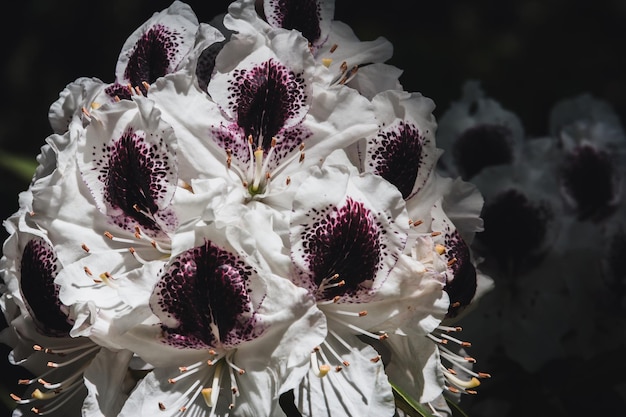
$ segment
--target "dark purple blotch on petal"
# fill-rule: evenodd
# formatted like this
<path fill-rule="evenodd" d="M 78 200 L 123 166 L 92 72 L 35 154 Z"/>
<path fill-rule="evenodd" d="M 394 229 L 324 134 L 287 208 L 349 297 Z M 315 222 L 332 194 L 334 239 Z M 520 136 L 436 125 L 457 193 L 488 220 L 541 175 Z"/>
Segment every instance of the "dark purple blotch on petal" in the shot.
<path fill-rule="evenodd" d="M 155 25 L 143 34 L 136 44 L 129 57 L 128 64 L 124 72 L 124 78 L 130 82 L 133 87 L 138 86 L 142 91 L 144 95 L 148 92 L 142 84 L 144 82 L 151 84 L 158 78 L 166 75 L 172 66 L 179 51 L 179 45 L 181 41 L 181 34 L 177 31 L 162 25 Z"/>
<path fill-rule="evenodd" d="M 95 169 L 99 171 L 99 180 L 104 183 L 104 199 L 112 208 L 121 210 L 125 216 L 115 218 L 118 226 L 132 231 L 137 224 L 147 231 L 156 232 L 162 230 L 155 220 L 155 216 L 159 210 L 158 200 L 161 195 L 167 191 L 163 189 L 164 179 L 172 175 L 171 166 L 172 162 L 166 151 L 167 147 L 162 139 L 153 144 L 146 142 L 143 132 L 135 132 L 132 128 L 128 128 L 121 137 L 103 146 L 104 159 L 95 161 Z"/>
<path fill-rule="evenodd" d="M 222 49 L 226 41 L 219 42 L 215 42 L 205 49 L 203 50 L 198 59 L 195 72 L 199 87 L 203 92 L 207 92 L 208 85 L 209 83 L 215 67 L 215 60 L 218 54 Z"/>
<path fill-rule="evenodd" d="M 547 203 L 533 201 L 521 192 L 514 189 L 510 189 L 501 193 L 486 203 L 483 209 L 484 231 L 477 233 L 476 240 L 481 255 L 485 257 L 485 264 L 497 268 L 500 272 L 493 275 L 497 277 L 504 276 L 512 277 L 537 266 L 543 258 L 546 248 L 550 223 L 553 217 L 552 211 Z"/>
<path fill-rule="evenodd" d="M 315 44 L 320 40 L 321 34 L 320 22 L 321 20 L 321 14 L 319 1 L 315 0 L 274 0 L 270 2 L 270 7 L 276 10 L 276 17 L 278 26 L 287 29 L 294 29 L 300 31 L 310 44 Z"/>
<path fill-rule="evenodd" d="M 425 152 L 426 139 L 413 124 L 402 121 L 397 125 L 387 129 L 381 130 L 376 138 L 372 140 L 370 154 L 370 168 L 372 172 L 383 177 L 398 188 L 404 199 L 408 199 L 411 195 L 419 172 L 428 156 Z"/>
<path fill-rule="evenodd" d="M 177 347 L 198 348 L 225 346 L 233 346 L 259 336 L 263 327 L 254 313 L 250 296 L 251 291 L 249 282 L 254 272 L 253 268 L 246 264 L 237 256 L 217 246 L 208 240 L 203 245 L 191 249 L 176 257 L 160 279 L 154 291 L 157 305 L 152 305 L 154 312 L 162 312 L 177 321 L 179 325 L 172 327 L 162 326 L 167 343 Z"/>
<path fill-rule="evenodd" d="M 311 212 L 317 219 L 306 228 L 302 236 L 305 260 L 311 275 L 312 286 L 318 300 L 329 300 L 337 296 L 355 300 L 371 290 L 383 257 L 388 256 L 384 247 L 381 243 L 381 226 L 371 211 L 360 202 L 348 198 L 344 206 L 338 207 L 334 206 L 321 211 Z M 339 286 L 327 286 L 341 281 L 345 284 Z"/>
<path fill-rule="evenodd" d="M 563 166 L 561 167 L 562 183 L 566 193 L 575 200 L 578 219 L 582 221 L 589 220 L 600 221 L 612 214 L 617 207 L 615 170 L 613 161 L 608 153 L 587 145 L 582 145 L 567 154 Z"/>
<path fill-rule="evenodd" d="M 444 290 L 448 293 L 450 300 L 450 305 L 446 317 L 456 317 L 464 308 L 470 304 L 476 292 L 477 286 L 477 275 L 475 267 L 472 262 L 469 247 L 457 231 L 446 234 L 445 240 L 446 254 L 452 274 L 453 278 L 446 283 Z"/>
<path fill-rule="evenodd" d="M 297 115 L 306 102 L 305 82 L 301 74 L 296 74 L 280 63 L 271 59 L 252 68 L 235 69 L 233 82 L 229 88 L 229 106 L 235 110 L 238 125 L 243 131 L 245 139 L 251 135 L 256 145 L 261 138 L 262 147 L 265 152 L 270 150 L 272 139 L 284 128 L 287 121 Z"/>
<path fill-rule="evenodd" d="M 109 85 L 105 90 L 105 93 L 110 97 L 115 100 L 130 100 L 134 94 L 130 87 L 127 85 L 123 85 L 116 83 Z"/>
<path fill-rule="evenodd" d="M 465 130 L 455 141 L 452 151 L 452 155 L 461 175 L 464 180 L 468 180 L 480 172 L 485 167 L 511 163 L 513 160 L 513 152 L 512 148 L 513 140 L 513 133 L 508 127 L 500 125 L 480 124 Z"/>
<path fill-rule="evenodd" d="M 64 307 L 59 298 L 59 286 L 53 282 L 59 271 L 59 264 L 55 253 L 52 247 L 42 239 L 34 238 L 27 243 L 24 248 L 20 265 L 20 289 L 29 311 L 39 331 L 47 336 L 56 337 L 67 337 L 73 325 L 64 311 Z"/>

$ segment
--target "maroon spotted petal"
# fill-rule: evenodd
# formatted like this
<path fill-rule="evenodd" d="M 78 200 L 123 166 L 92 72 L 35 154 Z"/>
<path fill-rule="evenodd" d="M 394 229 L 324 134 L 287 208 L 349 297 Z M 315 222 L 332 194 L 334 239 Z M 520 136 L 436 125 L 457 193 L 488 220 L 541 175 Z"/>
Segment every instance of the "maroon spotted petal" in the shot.
<path fill-rule="evenodd" d="M 463 179 L 467 180 L 472 178 L 486 167 L 511 163 L 513 159 L 513 133 L 508 127 L 500 125 L 495 125 L 483 124 L 475 126 L 464 131 L 457 139 L 452 150 L 452 155 Z"/>
<path fill-rule="evenodd" d="M 245 170 L 248 168 L 251 156 L 251 151 L 261 146 L 267 158 L 272 147 L 273 140 L 275 145 L 266 168 L 271 171 L 278 166 L 284 158 L 298 148 L 312 133 L 300 123 L 308 111 L 308 88 L 302 74 L 297 74 L 275 59 L 270 59 L 249 67 L 236 68 L 229 79 L 227 104 L 232 112 L 234 119 L 230 125 L 222 124 L 215 126 L 210 135 L 220 148 L 232 153 L 233 161 Z M 253 144 L 248 144 L 251 136 Z"/>
<path fill-rule="evenodd" d="M 317 44 L 320 40 L 322 33 L 321 23 L 322 21 L 322 14 L 321 7 L 318 0 L 269 0 L 269 7 L 266 11 L 268 22 L 277 27 L 281 27 L 287 29 L 294 29 L 300 31 L 305 38 L 312 44 Z"/>
<path fill-rule="evenodd" d="M 537 202 L 530 199 L 520 191 L 513 189 L 502 192 L 486 203 L 482 215 L 484 222 L 484 230 L 476 235 L 476 242 L 479 246 L 480 253 L 485 259 L 486 264 L 496 268 L 500 271 L 496 276 L 515 276 L 537 266 L 545 254 L 547 240 L 549 239 L 549 228 L 554 215 L 548 204 L 542 201 Z"/>
<path fill-rule="evenodd" d="M 385 246 L 381 242 L 381 228 L 372 212 L 360 202 L 348 198 L 342 207 L 331 206 L 319 211 L 311 210 L 312 221 L 302 230 L 303 256 L 307 271 L 300 271 L 318 300 L 329 300 L 337 296 L 354 301 L 365 299 L 370 295 L 383 257 L 387 255 Z M 340 286 L 333 285 L 342 282 Z"/>
<path fill-rule="evenodd" d="M 54 283 L 60 267 L 54 250 L 47 242 L 40 238 L 34 238 L 27 243 L 24 248 L 20 265 L 20 289 L 29 311 L 39 331 L 47 336 L 60 337 L 67 337 L 72 327 L 72 323 L 64 312 L 65 306 L 59 301 L 59 286 Z"/>
<path fill-rule="evenodd" d="M 426 162 L 429 157 L 427 150 L 429 139 L 414 125 L 404 121 L 400 122 L 380 131 L 376 137 L 371 139 L 368 145 L 366 158 L 367 170 L 381 176 L 397 187 L 405 200 L 411 196 L 420 170 L 427 169 Z"/>
<path fill-rule="evenodd" d="M 150 301 L 151 309 L 162 319 L 164 335 L 168 344 L 178 347 L 191 348 L 213 348 L 221 346 L 235 346 L 240 343 L 258 337 L 264 329 L 255 314 L 250 295 L 250 280 L 254 278 L 256 272 L 236 255 L 207 241 L 203 245 L 191 249 L 177 256 L 168 267 L 156 286 Z"/>
<path fill-rule="evenodd" d="M 449 268 L 452 273 L 452 278 L 447 281 L 444 290 L 448 293 L 450 300 L 450 305 L 447 313 L 447 317 L 455 317 L 471 302 L 476 292 L 477 286 L 477 275 L 476 270 L 472 262 L 469 248 L 458 232 L 445 233 L 444 245 L 446 248 L 446 257 L 449 263 Z"/>
<path fill-rule="evenodd" d="M 279 62 L 271 59 L 251 68 L 241 68 L 234 71 L 235 82 L 229 87 L 230 97 L 230 105 L 236 115 L 238 126 L 243 129 L 245 137 L 252 136 L 256 143 L 261 140 L 262 147 L 265 151 L 269 150 L 272 138 L 278 135 L 288 122 L 296 118 L 302 117 L 301 112 L 307 100 L 305 89 L 305 82 L 301 74 L 296 74 Z"/>
<path fill-rule="evenodd" d="M 617 182 L 614 164 L 609 154 L 588 145 L 581 145 L 568 154 L 561 169 L 562 185 L 567 196 L 575 202 L 578 220 L 593 220 L 598 221 L 606 218 L 614 212 L 618 204 L 617 191 Z"/>
<path fill-rule="evenodd" d="M 161 220 L 166 214 L 159 212 L 168 194 L 168 184 L 175 175 L 173 169 L 174 161 L 171 161 L 167 146 L 162 138 L 156 140 L 152 143 L 146 141 L 146 133 L 129 127 L 120 137 L 108 143 L 102 145 L 100 152 L 101 158 L 93 162 L 94 168 L 98 173 L 97 180 L 103 184 L 104 201 L 114 214 L 112 219 L 121 227 L 128 230 L 134 230 L 136 224 L 154 236 L 162 232 Z"/>

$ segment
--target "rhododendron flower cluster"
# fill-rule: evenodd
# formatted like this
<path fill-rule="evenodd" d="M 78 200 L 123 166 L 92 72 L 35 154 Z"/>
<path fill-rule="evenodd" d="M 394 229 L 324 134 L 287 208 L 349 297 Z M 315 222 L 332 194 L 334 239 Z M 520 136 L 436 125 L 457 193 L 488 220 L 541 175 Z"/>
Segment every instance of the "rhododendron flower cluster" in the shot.
<path fill-rule="evenodd" d="M 237 0 L 210 24 L 199 22 L 191 7 L 179 1 L 152 16 L 123 44 L 112 83 L 85 77 L 69 83 L 49 109 L 52 132 L 43 145 L 30 187 L 19 196 L 20 209 L 4 223 L 10 235 L 4 245 L 0 270 L 3 282 L 0 304 L 9 326 L 2 333 L 2 341 L 13 347 L 9 360 L 28 369 L 34 376 L 15 387 L 16 414 L 107 416 L 279 416 L 283 415 L 394 416 L 398 392 L 433 415 L 450 414 L 443 395 L 453 402 L 462 393 L 471 393 L 488 374 L 475 371 L 455 321 L 492 281 L 479 272 L 469 245 L 481 225 L 482 196 L 472 184 L 434 171 L 441 153 L 435 141 L 434 101 L 418 93 L 404 91 L 398 79 L 401 71 L 387 64 L 393 46 L 383 38 L 362 42 L 345 23 L 334 20 L 334 1 L 292 2 Z"/>

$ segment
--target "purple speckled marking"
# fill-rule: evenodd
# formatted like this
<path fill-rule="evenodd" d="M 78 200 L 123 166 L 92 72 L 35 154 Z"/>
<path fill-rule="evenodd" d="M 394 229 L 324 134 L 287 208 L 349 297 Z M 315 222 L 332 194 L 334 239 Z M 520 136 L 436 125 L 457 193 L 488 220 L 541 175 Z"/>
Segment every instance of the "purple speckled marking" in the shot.
<path fill-rule="evenodd" d="M 157 79 L 173 71 L 176 64 L 177 55 L 180 53 L 179 48 L 182 36 L 178 31 L 160 24 L 157 24 L 145 32 L 135 45 L 129 55 L 128 63 L 123 75 L 125 83 L 129 83 L 134 87 L 138 87 L 145 96 L 148 92 L 142 83 L 152 84 Z M 116 83 L 104 90 L 111 97 L 117 97 L 121 99 L 130 99 L 132 95 L 126 86 Z"/>
<path fill-rule="evenodd" d="M 267 154 L 271 149 L 272 138 L 276 138 L 276 146 L 267 167 L 271 171 L 288 155 L 298 148 L 312 133 L 301 124 L 292 125 L 288 123 L 303 117 L 308 97 L 305 91 L 305 81 L 300 74 L 296 74 L 280 63 L 270 59 L 252 68 L 234 69 L 233 74 L 233 81 L 229 88 L 228 105 L 236 116 L 236 121 L 230 125 L 215 126 L 210 135 L 222 149 L 232 151 L 233 157 L 242 165 L 247 167 L 251 157 L 248 145 L 248 137 L 252 136 L 255 149 L 259 143 Z"/>
<path fill-rule="evenodd" d="M 415 184 L 419 171 L 423 168 L 425 161 L 429 156 L 426 150 L 429 139 L 422 135 L 417 127 L 404 121 L 400 122 L 380 131 L 377 136 L 371 139 L 368 149 L 368 159 L 369 171 L 381 176 L 398 188 L 404 199 L 409 198 Z"/>
<path fill-rule="evenodd" d="M 234 69 L 233 74 L 234 82 L 229 88 L 228 106 L 236 113 L 238 127 L 242 128 L 247 138 L 250 134 L 256 142 L 262 137 L 262 147 L 265 151 L 269 150 L 272 138 L 276 136 L 283 128 L 288 120 L 298 116 L 307 99 L 305 91 L 305 82 L 301 74 L 296 74 L 280 63 L 273 60 L 269 60 L 250 69 L 244 68 Z"/>
<path fill-rule="evenodd" d="M 202 91 L 207 92 L 207 88 L 214 70 L 216 57 L 223 47 L 226 42 L 222 41 L 220 42 L 215 42 L 205 49 L 203 50 L 198 59 L 196 66 L 195 72 L 199 86 Z"/>
<path fill-rule="evenodd" d="M 613 213 L 617 206 L 616 191 L 616 175 L 613 162 L 608 153 L 587 145 L 582 145 L 567 154 L 564 163 L 561 168 L 562 184 L 566 193 L 575 200 L 577 207 L 577 215 L 579 220 L 601 220 Z"/>
<path fill-rule="evenodd" d="M 273 17 L 270 22 L 273 25 L 287 29 L 295 29 L 301 32 L 306 39 L 312 44 L 316 44 L 321 36 L 321 30 L 320 26 L 321 16 L 321 8 L 318 0 L 270 0 L 269 5 L 273 12 L 269 15 Z"/>
<path fill-rule="evenodd" d="M 475 294 L 477 286 L 477 277 L 476 270 L 471 260 L 469 248 L 458 232 L 455 230 L 451 232 L 449 226 L 444 239 L 446 250 L 446 256 L 449 261 L 454 259 L 453 263 L 449 266 L 452 272 L 453 278 L 446 283 L 444 290 L 448 293 L 450 300 L 450 305 L 446 317 L 455 317 L 468 305 L 469 305 Z"/>
<path fill-rule="evenodd" d="M 554 218 L 549 205 L 542 201 L 532 201 L 520 191 L 515 189 L 510 189 L 501 192 L 485 204 L 482 214 L 484 221 L 484 230 L 476 235 L 476 242 L 481 246 L 481 254 L 488 263 L 499 269 L 498 275 L 505 277 L 519 274 L 537 266 L 545 253 L 550 221 Z"/>
<path fill-rule="evenodd" d="M 159 203 L 166 191 L 168 178 L 173 175 L 167 146 L 162 138 L 152 145 L 145 140 L 145 131 L 135 132 L 133 128 L 128 128 L 119 138 L 107 144 L 102 145 L 102 159 L 94 161 L 94 170 L 99 171 L 98 180 L 104 183 L 104 199 L 112 208 L 121 210 L 124 215 L 115 217 L 114 220 L 117 225 L 127 230 L 134 230 L 135 225 L 139 224 L 143 229 L 154 235 L 159 233 L 161 228 L 155 220 L 159 213 Z"/>
<path fill-rule="evenodd" d="M 109 86 L 105 89 L 105 93 L 111 98 L 111 102 L 115 101 L 114 99 L 126 100 L 130 100 L 134 94 L 133 93 L 128 85 L 122 85 L 118 83 L 114 83 Z"/>
<path fill-rule="evenodd" d="M 300 271 L 301 277 L 310 290 L 315 293 L 318 301 L 332 299 L 336 296 L 342 297 L 342 301 L 353 302 L 363 301 L 373 295 L 373 286 L 384 257 L 389 256 L 383 237 L 385 231 L 372 212 L 360 202 L 348 198 L 342 207 L 330 206 L 320 210 L 312 209 L 308 216 L 312 218 L 312 222 L 304 228 L 302 233 L 303 251 L 302 256 L 309 271 Z M 324 280 L 330 278 L 337 273 L 339 277 L 331 282 L 344 281 L 346 285 L 319 290 Z"/>
<path fill-rule="evenodd" d="M 513 152 L 512 148 L 513 138 L 513 133 L 508 127 L 500 125 L 481 124 L 465 130 L 457 139 L 452 150 L 452 155 L 462 177 L 466 180 L 471 178 L 477 174 L 485 167 L 511 163 L 513 159 Z"/>
<path fill-rule="evenodd" d="M 217 246 L 208 240 L 203 245 L 191 249 L 177 256 L 167 269 L 155 287 L 150 304 L 155 314 L 170 324 L 172 319 L 179 325 L 171 327 L 162 325 L 166 343 L 180 348 L 198 348 L 233 347 L 241 343 L 258 337 L 265 328 L 254 313 L 250 296 L 251 290 L 249 281 L 255 278 L 255 271 L 237 256 Z"/>
<path fill-rule="evenodd" d="M 29 311 L 39 331 L 47 336 L 56 337 L 67 337 L 72 327 L 71 322 L 63 311 L 64 307 L 59 299 L 59 286 L 53 283 L 59 269 L 58 260 L 52 247 L 42 239 L 36 238 L 29 241 L 24 247 L 20 267 L 20 289 Z"/>

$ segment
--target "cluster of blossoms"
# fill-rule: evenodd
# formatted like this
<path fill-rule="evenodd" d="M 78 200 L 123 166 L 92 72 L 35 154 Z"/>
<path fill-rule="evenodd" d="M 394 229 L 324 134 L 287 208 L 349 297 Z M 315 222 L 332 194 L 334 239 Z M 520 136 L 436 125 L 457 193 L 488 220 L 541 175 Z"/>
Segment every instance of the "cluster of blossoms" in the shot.
<path fill-rule="evenodd" d="M 483 93 L 478 82 L 470 81 L 465 85 L 463 97 L 451 105 L 438 121 L 437 142 L 446 151 L 439 162 L 439 170 L 447 175 L 458 175 L 477 186 L 485 200 L 482 215 L 485 229 L 477 234 L 471 245 L 483 271 L 493 278 L 494 287 L 461 322 L 467 330 L 465 334 L 476 343 L 476 355 L 491 365 L 505 357 L 530 374 L 539 372 L 556 359 L 587 360 L 625 346 L 626 272 L 623 258 L 626 251 L 626 206 L 623 199 L 626 185 L 626 134 L 618 116 L 609 104 L 588 94 L 584 94 L 561 100 L 554 105 L 548 117 L 549 126 L 545 136 L 528 137 L 520 118 Z M 502 405 L 483 409 L 485 415 L 508 415 L 512 410 Z M 480 396 L 485 403 L 493 401 Z"/>
<path fill-rule="evenodd" d="M 392 416 L 397 412 L 393 388 L 434 414 L 450 414 L 443 394 L 472 393 L 487 374 L 475 371 L 454 323 L 492 282 L 478 271 L 469 245 L 481 227 L 482 198 L 476 187 L 459 178 L 443 176 L 435 169 L 441 153 L 435 142 L 434 102 L 420 94 L 404 91 L 398 80 L 401 71 L 387 64 L 393 48 L 384 38 L 362 43 L 345 24 L 333 19 L 334 2 L 321 0 L 305 7 L 292 2 L 237 0 L 210 24 L 200 23 L 188 5 L 177 1 L 145 22 L 123 44 L 113 83 L 83 77 L 67 85 L 49 111 L 52 131 L 38 157 L 39 164 L 28 190 L 19 195 L 20 209 L 4 223 L 10 235 L 3 248 L 1 308 L 9 324 L 1 339 L 13 348 L 9 360 L 28 369 L 34 377 L 21 381 L 23 392 L 12 395 L 17 403 L 16 414 L 108 416 L 284 416 Z"/>

